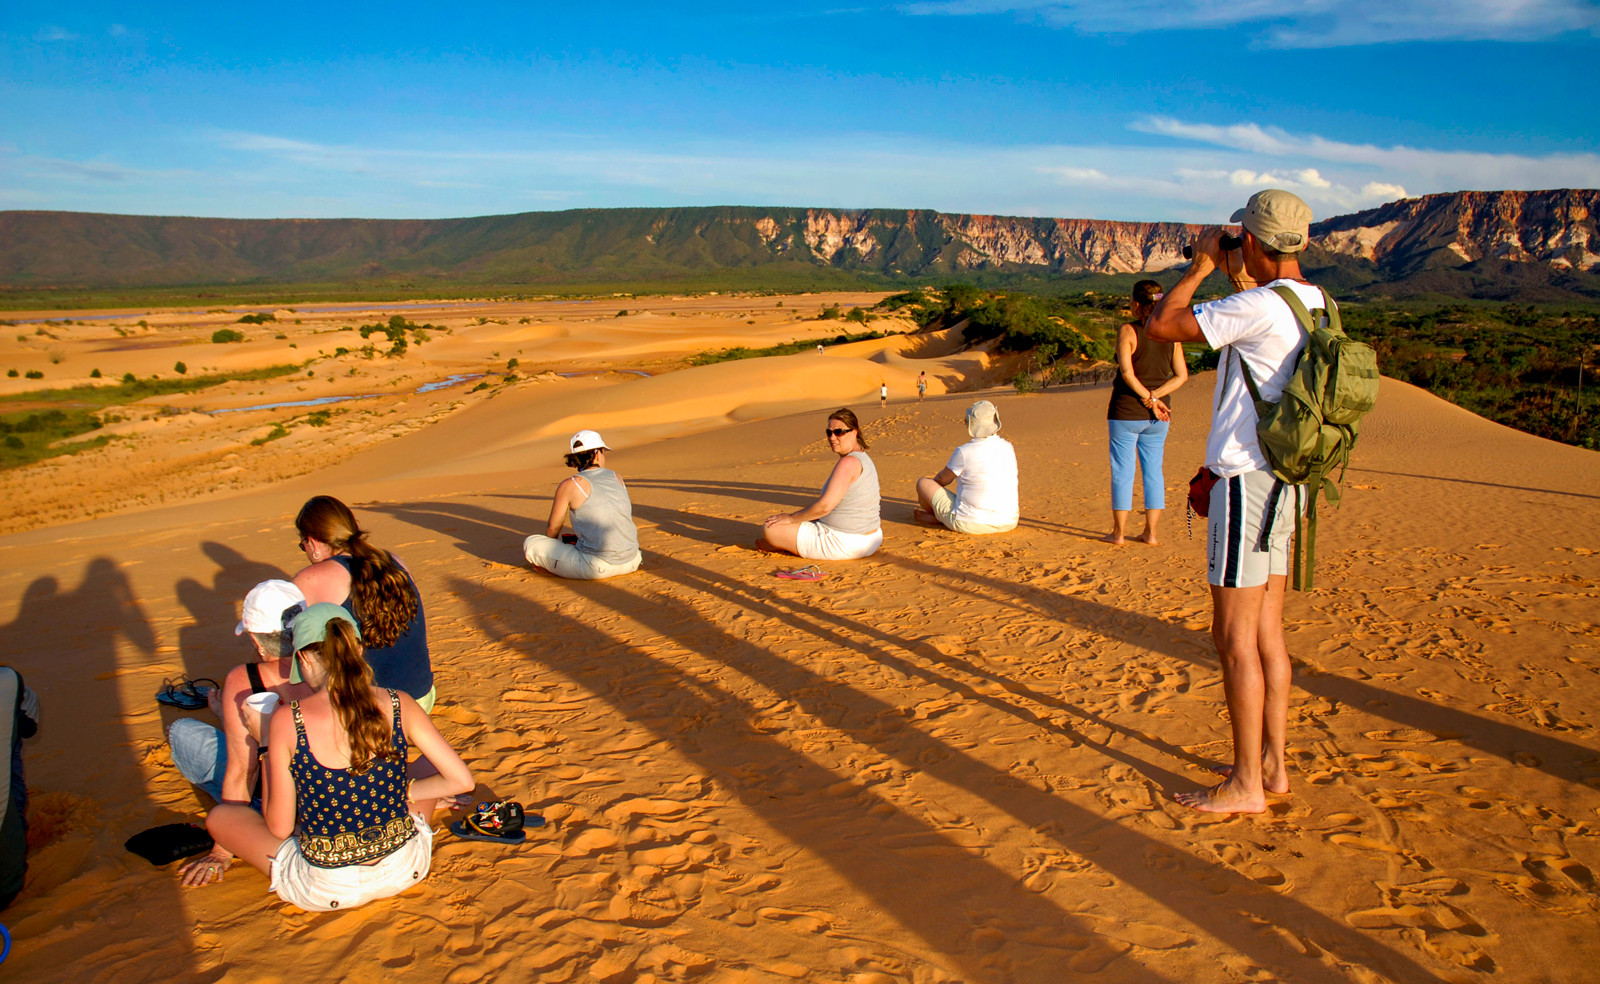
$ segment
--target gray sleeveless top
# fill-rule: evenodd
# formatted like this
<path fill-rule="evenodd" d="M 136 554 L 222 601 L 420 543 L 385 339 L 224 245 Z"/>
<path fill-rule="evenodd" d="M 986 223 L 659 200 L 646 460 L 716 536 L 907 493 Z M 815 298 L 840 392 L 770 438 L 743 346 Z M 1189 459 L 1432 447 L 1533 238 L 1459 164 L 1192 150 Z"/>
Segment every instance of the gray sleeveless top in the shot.
<path fill-rule="evenodd" d="M 631 500 L 620 477 L 609 469 L 593 467 L 578 474 L 590 483 L 591 493 L 580 506 L 572 506 L 569 516 L 578 540 L 576 546 L 580 551 L 612 564 L 630 563 L 639 553 L 636 527 L 631 516 Z"/>
<path fill-rule="evenodd" d="M 861 463 L 862 473 L 847 488 L 842 499 L 831 512 L 815 521 L 839 532 L 853 534 L 872 534 L 881 528 L 880 509 L 880 492 L 877 472 L 871 459 L 863 452 L 858 451 L 848 454 Z"/>

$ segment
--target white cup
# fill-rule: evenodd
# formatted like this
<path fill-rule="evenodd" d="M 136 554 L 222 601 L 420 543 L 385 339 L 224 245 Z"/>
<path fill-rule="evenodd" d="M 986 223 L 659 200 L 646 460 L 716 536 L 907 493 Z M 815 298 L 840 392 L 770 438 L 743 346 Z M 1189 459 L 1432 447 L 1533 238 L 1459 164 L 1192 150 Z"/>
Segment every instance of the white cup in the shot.
<path fill-rule="evenodd" d="M 258 732 L 263 745 L 268 731 L 270 718 L 278 707 L 281 699 L 279 693 L 268 691 L 249 695 L 244 702 L 246 708 L 256 712 L 259 716 L 260 726 Z"/>

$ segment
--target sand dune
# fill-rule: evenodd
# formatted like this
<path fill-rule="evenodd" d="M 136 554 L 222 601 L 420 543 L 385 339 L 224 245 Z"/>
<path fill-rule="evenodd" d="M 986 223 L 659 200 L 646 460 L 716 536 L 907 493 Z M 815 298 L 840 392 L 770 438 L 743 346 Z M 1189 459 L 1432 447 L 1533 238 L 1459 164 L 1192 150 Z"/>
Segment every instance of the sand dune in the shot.
<path fill-rule="evenodd" d="M 909 525 L 911 486 L 964 438 L 965 393 L 905 401 L 916 362 L 892 343 L 709 367 L 644 380 L 519 384 L 280 484 L 0 537 L 0 640 L 45 702 L 47 731 L 29 751 L 36 849 L 28 888 L 4 917 L 19 943 L 4 969 L 18 980 L 204 980 L 297 977 L 741 982 L 1150 981 L 1584 981 L 1599 952 L 1600 848 L 1600 602 L 1600 456 L 1514 433 L 1387 379 L 1336 510 L 1323 514 L 1318 593 L 1291 597 L 1287 616 L 1297 675 L 1291 723 L 1294 792 L 1257 817 L 1197 816 L 1169 797 L 1201 782 L 1228 746 L 1199 541 L 1170 508 L 1161 548 L 1106 546 L 1105 389 L 1024 396 L 991 389 L 1022 463 L 1024 523 L 1012 534 L 974 539 Z M 310 915 L 275 901 L 260 874 L 236 868 L 219 887 L 189 892 L 119 847 L 132 831 L 204 809 L 171 767 L 153 694 L 164 676 L 219 674 L 239 658 L 234 608 L 251 583 L 297 564 L 289 517 L 311 491 L 343 496 L 415 573 L 427 600 L 443 729 L 480 776 L 480 795 L 517 797 L 552 820 L 520 850 L 439 838 L 431 879 L 403 897 L 350 912 Z M 886 491 L 884 551 L 811 585 L 773 579 L 781 563 L 747 548 L 763 515 L 809 501 L 828 470 L 818 410 L 761 417 L 794 401 L 818 408 L 855 400 Z M 559 468 L 559 434 L 578 423 L 603 425 L 634 498 L 646 560 L 641 572 L 606 583 L 566 583 L 522 566 L 517 541 L 543 520 Z M 1201 452 L 1211 376 L 1178 393 L 1166 469 L 1171 505 Z M 871 398 L 884 371 L 900 397 L 882 412 Z"/>

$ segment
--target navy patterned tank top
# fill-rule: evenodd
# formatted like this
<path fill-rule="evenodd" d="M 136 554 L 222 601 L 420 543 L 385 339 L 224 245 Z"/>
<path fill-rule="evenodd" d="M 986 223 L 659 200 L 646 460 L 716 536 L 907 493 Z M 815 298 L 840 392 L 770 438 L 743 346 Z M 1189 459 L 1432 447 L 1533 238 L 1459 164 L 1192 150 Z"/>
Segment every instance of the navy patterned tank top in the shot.
<path fill-rule="evenodd" d="M 382 859 L 408 842 L 417 833 L 407 805 L 406 758 L 407 743 L 402 727 L 401 706 L 395 689 L 389 692 L 393 709 L 392 740 L 398 759 L 375 758 L 368 770 L 360 775 L 322 765 L 312 753 L 305 732 L 298 700 L 291 703 L 298 740 L 290 765 L 297 798 L 297 837 L 302 855 L 313 866 L 332 869 Z"/>

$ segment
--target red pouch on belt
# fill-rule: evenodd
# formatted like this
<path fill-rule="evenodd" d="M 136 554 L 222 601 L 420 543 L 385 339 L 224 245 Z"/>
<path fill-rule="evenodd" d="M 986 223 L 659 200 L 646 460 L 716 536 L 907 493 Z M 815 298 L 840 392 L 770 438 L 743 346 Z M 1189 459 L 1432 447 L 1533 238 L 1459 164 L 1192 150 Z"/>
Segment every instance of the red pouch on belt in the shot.
<path fill-rule="evenodd" d="M 1209 505 L 1212 488 L 1221 478 L 1206 467 L 1202 466 L 1191 480 L 1189 484 L 1188 503 L 1193 512 L 1204 518 L 1208 516 Z"/>

